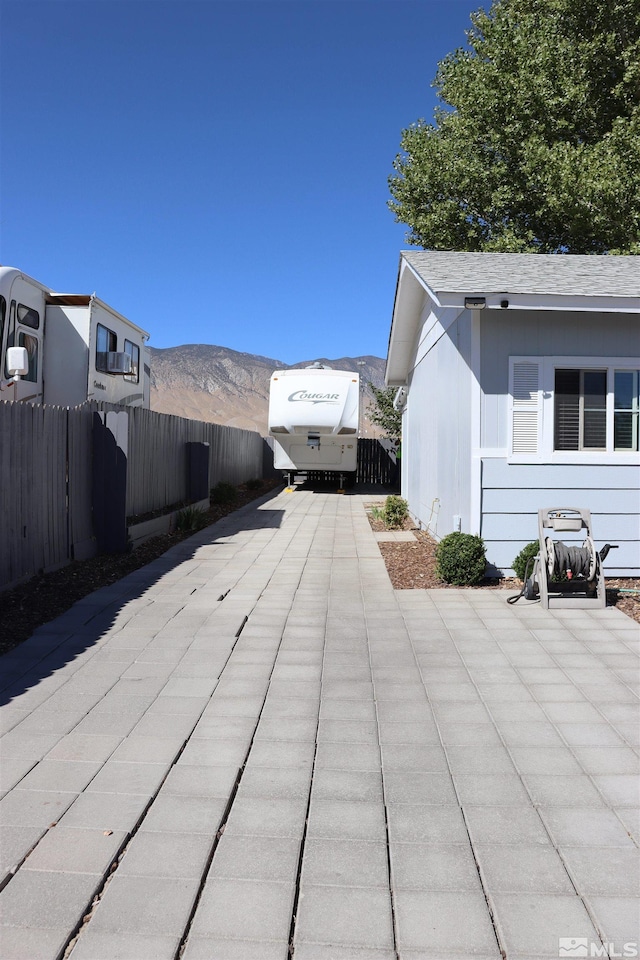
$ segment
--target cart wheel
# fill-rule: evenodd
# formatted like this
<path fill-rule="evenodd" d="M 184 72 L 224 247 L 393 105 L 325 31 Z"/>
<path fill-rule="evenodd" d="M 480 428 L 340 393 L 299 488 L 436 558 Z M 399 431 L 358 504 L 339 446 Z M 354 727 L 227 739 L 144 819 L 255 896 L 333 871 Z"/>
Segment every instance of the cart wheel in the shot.
<path fill-rule="evenodd" d="M 537 599 L 539 592 L 539 588 L 537 583 L 533 576 L 526 579 L 524 590 L 524 595 L 525 599 L 529 600 L 533 600 Z"/>

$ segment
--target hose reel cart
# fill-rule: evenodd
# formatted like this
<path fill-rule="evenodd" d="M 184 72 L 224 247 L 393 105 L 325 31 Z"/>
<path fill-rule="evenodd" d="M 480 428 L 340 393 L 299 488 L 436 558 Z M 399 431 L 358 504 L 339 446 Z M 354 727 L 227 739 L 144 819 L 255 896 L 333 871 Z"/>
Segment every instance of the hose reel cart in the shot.
<path fill-rule="evenodd" d="M 582 608 L 606 606 L 606 592 L 602 564 L 612 545 L 606 544 L 599 553 L 594 544 L 590 510 L 578 508 L 545 508 L 538 511 L 539 552 L 534 561 L 533 570 L 530 576 L 526 576 L 522 594 L 527 599 L 539 599 L 543 608 Z M 581 546 L 576 543 L 566 544 L 553 538 L 549 533 L 560 533 L 573 534 L 573 540 L 580 538 L 582 530 L 587 533 Z"/>

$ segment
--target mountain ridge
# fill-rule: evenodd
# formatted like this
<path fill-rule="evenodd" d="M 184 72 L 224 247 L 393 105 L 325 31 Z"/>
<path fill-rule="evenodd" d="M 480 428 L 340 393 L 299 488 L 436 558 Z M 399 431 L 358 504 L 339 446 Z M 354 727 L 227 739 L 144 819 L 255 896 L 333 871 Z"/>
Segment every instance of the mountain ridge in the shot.
<path fill-rule="evenodd" d="M 383 386 L 385 361 L 372 355 L 332 359 L 321 357 L 289 364 L 283 361 L 212 344 L 185 344 L 166 348 L 151 348 L 151 409 L 164 413 L 254 430 L 265 436 L 267 429 L 269 383 L 271 376 L 276 370 L 300 369 L 318 361 L 331 368 L 360 373 L 363 388 L 363 432 L 370 436 L 378 435 L 365 412 L 372 399 L 368 383 Z"/>

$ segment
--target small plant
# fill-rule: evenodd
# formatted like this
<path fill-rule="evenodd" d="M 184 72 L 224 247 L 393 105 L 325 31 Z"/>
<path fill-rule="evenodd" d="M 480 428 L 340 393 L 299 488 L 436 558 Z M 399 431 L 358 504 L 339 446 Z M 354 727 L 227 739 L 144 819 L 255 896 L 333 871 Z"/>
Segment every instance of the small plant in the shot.
<path fill-rule="evenodd" d="M 484 578 L 486 566 L 486 558 L 484 542 L 479 536 L 458 532 L 454 532 L 444 537 L 436 549 L 436 575 L 445 582 L 461 586 L 467 586 L 477 584 Z"/>
<path fill-rule="evenodd" d="M 246 486 L 247 490 L 256 490 L 260 489 L 263 485 L 264 481 L 260 478 L 257 478 L 246 481 Z"/>
<path fill-rule="evenodd" d="M 237 488 L 232 484 L 221 480 L 211 491 L 211 499 L 212 503 L 223 505 L 232 504 L 237 498 Z"/>
<path fill-rule="evenodd" d="M 408 516 L 408 505 L 407 501 L 400 497 L 395 495 L 391 495 L 386 498 L 384 506 L 382 510 L 382 518 L 385 524 L 388 529 L 397 529 L 402 527 Z"/>
<path fill-rule="evenodd" d="M 520 552 L 513 561 L 512 566 L 517 577 L 524 582 L 527 566 L 529 566 L 529 576 L 532 572 L 533 568 L 532 560 L 539 554 L 539 541 L 537 540 L 526 545 Z"/>
<path fill-rule="evenodd" d="M 384 516 L 383 507 L 375 505 L 372 505 L 370 508 L 371 517 L 375 520 L 384 521 Z"/>
<path fill-rule="evenodd" d="M 178 532 L 186 532 L 201 530 L 207 523 L 206 515 L 204 511 L 194 506 L 188 506 L 179 512 L 176 516 L 175 525 Z"/>

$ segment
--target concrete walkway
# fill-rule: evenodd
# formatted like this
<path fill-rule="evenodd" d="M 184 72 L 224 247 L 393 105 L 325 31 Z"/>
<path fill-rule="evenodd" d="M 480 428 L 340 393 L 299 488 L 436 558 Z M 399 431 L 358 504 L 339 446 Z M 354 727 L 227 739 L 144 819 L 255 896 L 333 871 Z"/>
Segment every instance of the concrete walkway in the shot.
<path fill-rule="evenodd" d="M 251 505 L 175 547 L 159 560 L 77 604 L 3 659 L 0 941 L 1 960 L 287 960 L 291 942 L 295 960 L 423 960 L 622 956 L 625 944 L 640 942 L 638 895 L 639 626 L 616 610 L 545 612 L 536 604 L 507 605 L 503 590 L 393 591 L 363 507 L 369 497 L 296 491 Z"/>

